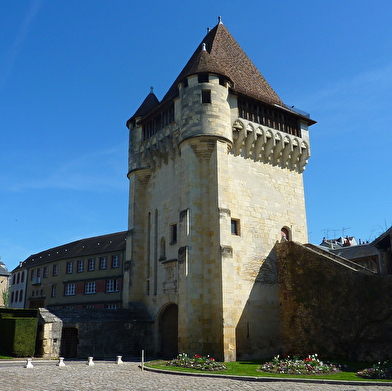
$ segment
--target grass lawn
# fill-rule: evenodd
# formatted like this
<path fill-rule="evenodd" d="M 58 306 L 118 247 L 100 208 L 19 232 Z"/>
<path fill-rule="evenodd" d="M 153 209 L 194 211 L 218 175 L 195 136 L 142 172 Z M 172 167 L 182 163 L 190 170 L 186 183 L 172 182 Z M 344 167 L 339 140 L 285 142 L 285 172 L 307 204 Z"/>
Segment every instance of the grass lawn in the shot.
<path fill-rule="evenodd" d="M 277 374 L 259 371 L 259 369 L 265 361 L 249 361 L 231 362 L 225 363 L 227 370 L 209 372 L 192 369 L 170 366 L 166 366 L 166 361 L 158 360 L 146 363 L 145 366 L 153 368 L 183 372 L 217 374 L 239 376 L 266 377 L 287 378 L 323 379 L 349 381 L 366 381 L 389 382 L 392 380 L 366 379 L 361 378 L 356 375 L 357 371 L 371 366 L 373 364 L 365 363 L 343 363 L 346 365 L 346 369 L 338 373 L 327 375 L 299 375 Z"/>

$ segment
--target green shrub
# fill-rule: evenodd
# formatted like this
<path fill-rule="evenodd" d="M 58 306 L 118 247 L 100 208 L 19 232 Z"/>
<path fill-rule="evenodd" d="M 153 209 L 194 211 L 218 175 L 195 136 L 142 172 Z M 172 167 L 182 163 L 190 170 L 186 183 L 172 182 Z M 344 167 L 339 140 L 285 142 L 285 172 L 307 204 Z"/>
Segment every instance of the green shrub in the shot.
<path fill-rule="evenodd" d="M 2 338 L 3 343 L 2 348 L 3 352 L 14 356 L 23 357 L 34 356 L 35 348 L 37 329 L 37 318 L 24 318 L 20 317 L 14 318 L 6 316 L 2 318 L 0 322 Z"/>

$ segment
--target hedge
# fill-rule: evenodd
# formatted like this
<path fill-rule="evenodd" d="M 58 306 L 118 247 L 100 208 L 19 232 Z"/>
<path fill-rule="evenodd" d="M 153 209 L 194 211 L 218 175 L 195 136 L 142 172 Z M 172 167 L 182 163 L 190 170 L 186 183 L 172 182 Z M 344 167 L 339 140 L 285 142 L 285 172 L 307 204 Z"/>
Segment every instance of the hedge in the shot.
<path fill-rule="evenodd" d="M 37 326 L 38 322 L 37 318 L 12 317 L 6 316 L 1 318 L 0 319 L 0 327 L 3 353 L 14 356 L 23 357 L 30 357 L 34 355 L 35 349 L 37 330 Z"/>

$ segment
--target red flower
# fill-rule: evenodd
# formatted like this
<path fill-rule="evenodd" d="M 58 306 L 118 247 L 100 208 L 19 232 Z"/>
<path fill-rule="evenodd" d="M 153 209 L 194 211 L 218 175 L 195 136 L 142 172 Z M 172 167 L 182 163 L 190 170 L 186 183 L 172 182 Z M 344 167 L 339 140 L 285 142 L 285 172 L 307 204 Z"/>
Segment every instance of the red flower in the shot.
<path fill-rule="evenodd" d="M 305 362 L 311 362 L 312 360 L 312 359 L 308 357 L 308 358 L 305 359 Z"/>

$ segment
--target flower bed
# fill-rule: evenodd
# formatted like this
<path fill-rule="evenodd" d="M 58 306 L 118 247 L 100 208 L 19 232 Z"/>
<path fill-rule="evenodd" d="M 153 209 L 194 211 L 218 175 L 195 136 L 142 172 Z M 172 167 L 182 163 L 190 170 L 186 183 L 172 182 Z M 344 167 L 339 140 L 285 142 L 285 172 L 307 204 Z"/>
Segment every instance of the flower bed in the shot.
<path fill-rule="evenodd" d="M 385 361 L 383 362 L 377 362 L 379 363 L 373 365 L 371 368 L 367 368 L 359 371 L 357 373 L 358 376 L 367 379 L 392 379 L 392 363 L 389 361 Z"/>
<path fill-rule="evenodd" d="M 310 375 L 327 374 L 336 373 L 340 371 L 337 365 L 329 363 L 324 363 L 319 359 L 317 354 L 313 354 L 315 355 L 310 355 L 303 359 L 302 359 L 297 356 L 286 356 L 282 358 L 279 355 L 275 357 L 269 362 L 264 363 L 261 368 L 262 371 L 279 374 L 304 375 Z"/>
<path fill-rule="evenodd" d="M 168 361 L 166 365 L 171 366 L 175 366 L 179 367 L 195 369 L 205 371 L 216 371 L 225 370 L 226 368 L 225 364 L 215 361 L 215 359 L 208 356 L 207 357 L 196 354 L 192 357 L 188 357 L 187 353 L 183 353 L 178 355 L 175 359 Z"/>

